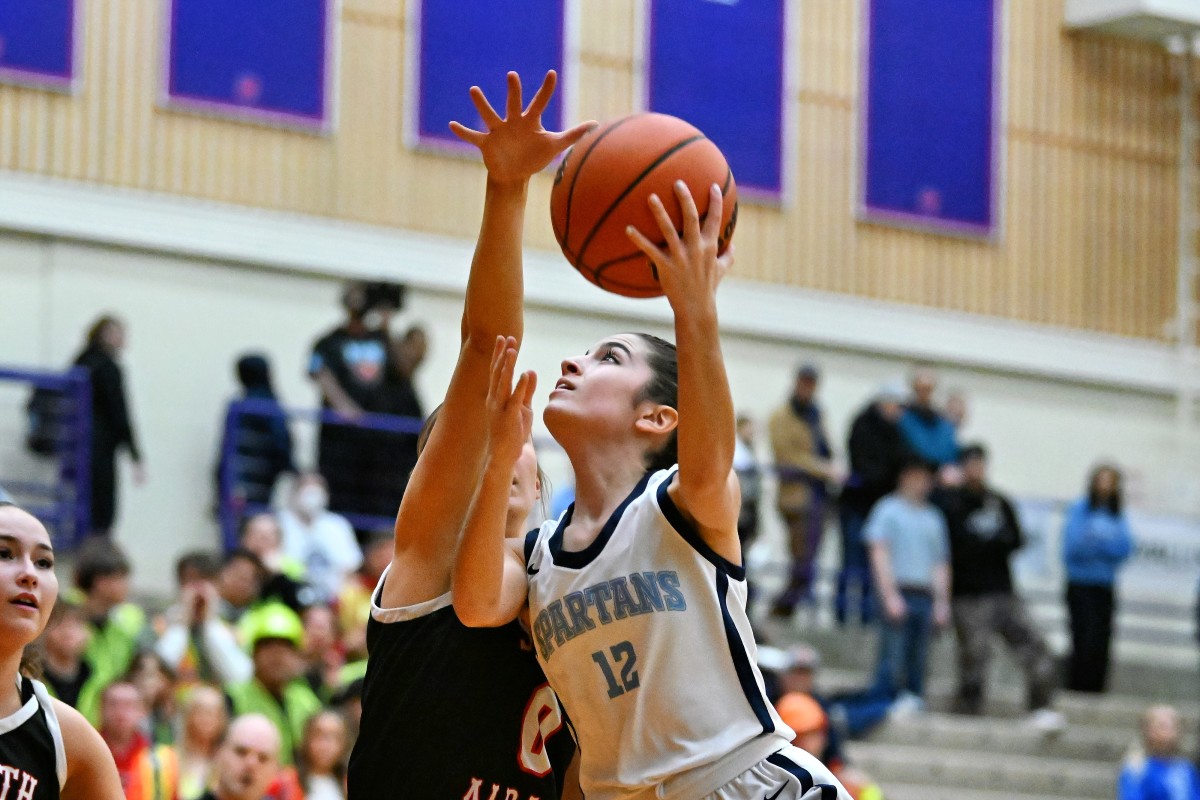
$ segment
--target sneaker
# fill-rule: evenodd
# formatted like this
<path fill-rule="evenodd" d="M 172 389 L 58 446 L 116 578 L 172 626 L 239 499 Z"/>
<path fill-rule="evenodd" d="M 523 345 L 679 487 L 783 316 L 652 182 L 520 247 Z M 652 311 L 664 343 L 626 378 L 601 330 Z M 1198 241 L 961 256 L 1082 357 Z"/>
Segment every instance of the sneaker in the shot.
<path fill-rule="evenodd" d="M 1031 728 L 1048 735 L 1053 735 L 1061 732 L 1067 727 L 1067 720 L 1062 713 L 1049 708 L 1041 708 L 1032 712 L 1027 719 L 1027 723 Z"/>
<path fill-rule="evenodd" d="M 898 720 L 911 718 L 925 712 L 925 703 L 919 696 L 905 691 L 890 706 L 888 712 L 889 719 Z"/>

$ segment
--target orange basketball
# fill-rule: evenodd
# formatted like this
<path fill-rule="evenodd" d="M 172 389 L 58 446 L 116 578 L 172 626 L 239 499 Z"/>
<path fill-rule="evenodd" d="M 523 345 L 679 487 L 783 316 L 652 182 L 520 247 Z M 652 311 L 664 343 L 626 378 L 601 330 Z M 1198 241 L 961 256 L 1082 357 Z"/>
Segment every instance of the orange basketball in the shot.
<path fill-rule="evenodd" d="M 694 126 L 673 116 L 656 113 L 641 113 L 610 121 L 593 129 L 567 152 L 558 168 L 551 196 L 551 218 L 555 236 L 566 258 L 586 279 L 603 289 L 629 297 L 654 297 L 662 294 L 655 266 L 631 241 L 624 230 L 630 224 L 655 241 L 660 230 L 647 202 L 650 194 L 658 194 L 677 229 L 682 231 L 682 213 L 672 185 L 681 178 L 690 189 L 702 218 L 707 210 L 710 185 L 721 185 L 724 198 L 719 250 L 723 252 L 731 240 L 737 219 L 737 194 L 734 179 L 722 152 Z"/>

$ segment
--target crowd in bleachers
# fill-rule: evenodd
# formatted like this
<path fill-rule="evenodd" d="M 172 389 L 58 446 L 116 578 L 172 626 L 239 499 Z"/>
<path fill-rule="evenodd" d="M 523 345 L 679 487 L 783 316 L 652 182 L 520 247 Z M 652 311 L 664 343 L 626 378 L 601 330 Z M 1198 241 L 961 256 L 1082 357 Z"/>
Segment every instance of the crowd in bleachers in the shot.
<path fill-rule="evenodd" d="M 261 402 L 226 426 L 216 473 L 217 506 L 237 520 L 236 541 L 178 558 L 175 598 L 154 614 L 129 601 L 132 565 L 109 535 L 117 509 L 109 496 L 94 504 L 94 532 L 74 561 L 74 591 L 63 596 L 43 643 L 43 670 L 49 686 L 96 725 L 110 744 L 131 798 L 198 798 L 222 780 L 222 769 L 271 798 L 343 798 L 345 762 L 357 730 L 371 593 L 393 553 L 387 519 L 394 514 L 416 454 L 416 432 L 378 431 L 349 425 L 373 413 L 420 419 L 424 412 L 411 381 L 425 354 L 425 334 L 416 326 L 395 339 L 388 332 L 390 316 L 404 303 L 401 287 L 353 283 L 342 293 L 345 321 L 316 341 L 308 372 L 333 418 L 321 425 L 316 472 L 300 471 L 265 357 L 251 353 L 236 362 L 244 399 Z M 831 605 L 837 624 L 878 626 L 879 648 L 873 682 L 860 691 L 825 697 L 815 689 L 816 651 L 763 649 L 763 661 L 780 713 L 798 732 L 798 744 L 815 749 L 862 798 L 880 797 L 878 787 L 847 765 L 839 743 L 890 716 L 922 712 L 928 643 L 935 628 L 952 627 L 957 634 L 960 671 L 955 710 L 981 714 L 993 637 L 1004 639 L 1026 672 L 1031 725 L 1052 734 L 1065 720 L 1052 708 L 1060 670 L 1014 590 L 1008 560 L 1024 541 L 1012 502 L 988 483 L 986 447 L 960 441 L 967 398 L 954 391 L 938 403 L 936 371 L 924 365 L 912 371 L 911 382 L 886 382 L 853 419 L 842 450 L 826 428 L 818 397 L 820 370 L 807 363 L 796 372 L 792 394 L 767 420 L 772 463 L 760 459 L 754 420 L 739 417 L 735 465 L 744 488 L 739 530 L 746 551 L 754 544 L 765 513 L 762 488 L 769 469 L 777 480 L 774 506 L 785 526 L 791 562 L 783 589 L 763 604 L 778 621 L 817 603 L 817 555 L 827 528 L 840 533 L 840 558 Z M 1117 466 L 1101 465 L 1068 515 L 1064 537 L 1072 647 L 1065 674 L 1068 689 L 1103 692 L 1111 639 L 1116 571 L 1132 549 Z M 137 459 L 136 439 L 122 395 L 118 358 L 125 334 L 119 319 L 106 316 L 90 331 L 85 351 L 106 370 L 115 390 L 94 395 L 95 430 L 118 429 L 100 454 L 107 475 L 121 446 Z M 263 747 L 255 728 L 265 718 L 279 736 L 268 755 L 283 767 L 253 770 L 225 732 L 230 718 L 245 718 L 234 731 Z M 1138 775 L 1159 774 L 1156 759 L 1170 748 L 1150 743 Z M 287 473 L 294 474 L 283 499 L 277 483 Z M 116 486 L 102 482 L 95 492 L 112 494 Z"/>

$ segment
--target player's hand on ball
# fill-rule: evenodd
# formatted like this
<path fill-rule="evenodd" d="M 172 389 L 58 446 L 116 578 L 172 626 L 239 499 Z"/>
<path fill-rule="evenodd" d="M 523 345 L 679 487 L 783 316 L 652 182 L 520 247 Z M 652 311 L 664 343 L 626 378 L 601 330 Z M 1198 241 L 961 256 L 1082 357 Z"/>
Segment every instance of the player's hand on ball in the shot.
<path fill-rule="evenodd" d="M 719 185 L 713 184 L 709 190 L 709 202 L 705 220 L 701 222 L 695 202 L 686 184 L 676 180 L 674 188 L 682 213 L 683 225 L 682 238 L 676 230 L 662 201 L 657 195 L 651 195 L 648 201 L 666 246 L 660 248 L 641 232 L 631 226 L 626 230 L 629 237 L 655 265 L 663 291 L 675 312 L 707 308 L 714 304 L 716 288 L 733 263 L 733 245 L 718 257 L 718 246 L 723 207 L 723 199 Z"/>
<path fill-rule="evenodd" d="M 490 458 L 498 463 L 515 464 L 531 434 L 533 421 L 532 400 L 536 387 L 536 375 L 533 371 L 522 372 L 514 388 L 513 378 L 517 356 L 517 342 L 514 337 L 497 337 L 491 367 L 489 389 L 486 403 L 489 427 L 489 448 Z"/>
<path fill-rule="evenodd" d="M 456 121 L 450 123 L 451 131 L 461 139 L 479 148 L 491 180 L 502 183 L 521 182 L 545 168 L 555 157 L 575 143 L 597 123 L 593 122 L 582 123 L 564 132 L 546 131 L 542 125 L 541 116 L 552 98 L 557 79 L 555 71 L 549 71 L 529 105 L 523 109 L 522 86 L 517 72 L 507 72 L 507 99 L 504 118 L 499 115 L 478 86 L 471 86 L 470 96 L 487 130 L 479 131 L 467 127 Z"/>

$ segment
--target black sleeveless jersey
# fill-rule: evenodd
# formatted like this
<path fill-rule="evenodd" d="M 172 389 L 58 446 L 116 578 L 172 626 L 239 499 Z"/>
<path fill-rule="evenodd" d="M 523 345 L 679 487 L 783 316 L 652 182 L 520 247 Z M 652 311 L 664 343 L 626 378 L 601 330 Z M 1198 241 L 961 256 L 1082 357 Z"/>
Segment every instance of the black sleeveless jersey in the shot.
<path fill-rule="evenodd" d="M 433 601 L 404 609 L 380 610 L 378 587 L 367 631 L 368 658 L 363 690 L 360 732 L 349 762 L 349 800 L 554 800 L 560 796 L 562 780 L 575 748 L 556 697 L 549 687 L 523 630 L 517 622 L 498 628 L 467 628 L 457 619 L 447 594 Z"/>
<path fill-rule="evenodd" d="M 57 800 L 60 795 L 60 768 L 65 777 L 65 756 L 60 728 L 48 695 L 42 687 L 35 689 L 34 682 L 22 676 L 20 683 L 22 706 L 17 712 L 0 720 L 0 800 Z"/>

